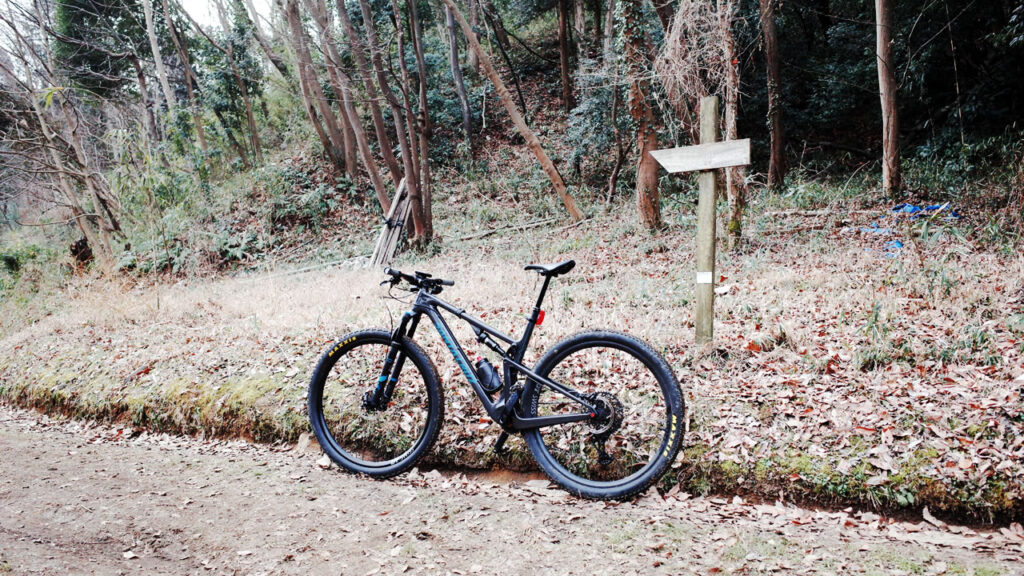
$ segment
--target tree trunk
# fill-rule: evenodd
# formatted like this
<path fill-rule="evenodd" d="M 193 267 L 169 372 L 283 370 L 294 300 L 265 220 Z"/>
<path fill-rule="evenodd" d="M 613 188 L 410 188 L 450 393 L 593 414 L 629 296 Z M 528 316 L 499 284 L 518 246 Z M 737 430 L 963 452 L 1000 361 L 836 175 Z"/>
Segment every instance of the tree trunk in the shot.
<path fill-rule="evenodd" d="M 343 107 L 343 103 L 346 99 L 351 98 L 351 94 L 347 93 L 347 89 L 343 89 L 342 93 L 337 95 L 341 100 L 339 103 L 339 121 L 342 133 L 344 154 L 346 168 L 346 172 L 351 178 L 355 178 L 358 171 L 358 143 L 354 135 L 355 128 L 352 123 Z"/>
<path fill-rule="evenodd" d="M 572 197 L 568 192 L 563 180 L 552 162 L 544 150 L 539 140 L 526 123 L 520 113 L 516 108 L 511 95 L 492 65 L 487 55 L 476 40 L 469 25 L 464 16 L 458 9 L 452 0 L 442 0 L 452 12 L 463 31 L 472 50 L 477 53 L 481 66 L 494 85 L 500 99 L 510 116 L 513 122 L 551 181 L 553 186 L 573 220 L 581 220 L 583 215 L 576 206 Z"/>
<path fill-rule="evenodd" d="M 646 227 L 653 230 L 662 226 L 658 185 L 658 164 L 650 154 L 651 150 L 657 149 L 657 137 L 653 112 L 651 108 L 650 90 L 646 63 L 650 52 L 647 37 L 641 24 L 643 20 L 641 0 L 621 0 L 623 4 L 622 10 L 625 40 L 625 56 L 629 77 L 629 107 L 630 113 L 637 127 L 638 158 L 635 193 L 640 222 Z"/>
<path fill-rule="evenodd" d="M 296 55 L 300 78 L 304 77 L 309 97 L 317 108 L 324 122 L 332 150 L 327 153 L 335 162 L 336 166 L 347 174 L 353 174 L 356 167 L 347 165 L 347 157 L 341 155 L 346 152 L 345 139 L 338 121 L 320 85 L 312 60 L 307 43 L 306 33 L 302 26 L 298 5 L 298 0 L 284 0 L 284 13 L 291 31 L 291 38 Z"/>
<path fill-rule="evenodd" d="M 609 176 L 606 193 L 606 202 L 609 208 L 616 191 L 619 178 L 626 156 L 626 146 L 624 146 L 622 135 L 618 127 L 618 115 L 620 100 L 620 90 L 618 86 L 618 76 L 617 69 L 615 69 L 612 85 L 613 94 L 612 103 L 610 114 L 610 122 L 615 136 L 616 154 L 615 162 Z"/>
<path fill-rule="evenodd" d="M 499 12 L 497 10 L 493 0 L 479 0 L 481 4 L 486 10 L 488 14 L 494 30 L 495 37 L 503 50 L 509 50 L 511 46 L 510 41 Z"/>
<path fill-rule="evenodd" d="M 408 166 L 413 170 L 408 178 L 411 210 L 413 221 L 412 239 L 422 237 L 425 233 L 422 197 L 422 185 L 419 147 L 417 142 L 418 128 L 413 112 L 412 99 L 412 82 L 405 56 L 406 52 L 405 41 L 405 26 L 401 19 L 402 12 L 397 0 L 391 0 L 393 24 L 395 28 L 401 78 L 400 90 L 402 94 L 402 104 L 403 112 L 402 116 L 396 118 L 396 124 L 400 123 L 400 118 L 404 118 L 406 131 L 408 136 L 409 160 Z"/>
<path fill-rule="evenodd" d="M 740 86 L 739 69 L 732 26 L 735 10 L 735 0 L 724 2 L 725 10 L 720 25 L 724 27 L 724 58 L 727 65 L 726 90 L 725 140 L 737 140 L 738 105 Z M 726 169 L 727 194 L 729 213 L 726 228 L 729 249 L 737 248 L 742 238 L 742 219 L 746 201 L 745 168 L 739 166 Z"/>
<path fill-rule="evenodd" d="M 305 4 L 317 25 L 320 32 L 321 48 L 326 58 L 326 66 L 332 86 L 342 98 L 342 111 L 351 131 L 354 143 L 384 213 L 390 210 L 391 204 L 388 194 L 371 151 L 352 98 L 351 81 L 340 65 L 341 59 L 334 44 L 327 13 L 327 7 L 323 0 L 305 0 Z"/>
<path fill-rule="evenodd" d="M 422 40 L 423 35 L 422 28 L 418 14 L 417 0 L 407 0 L 411 20 L 410 27 L 418 72 L 419 102 L 418 116 L 419 134 L 420 182 L 421 207 L 423 219 L 423 235 L 418 237 L 421 246 L 432 241 L 433 229 L 432 217 L 431 176 L 429 160 L 429 137 L 432 129 L 430 121 L 427 96 L 427 78 Z"/>
<path fill-rule="evenodd" d="M 353 55 L 365 90 L 374 128 L 382 158 L 392 177 L 393 182 L 397 187 L 403 176 L 393 152 L 393 148 L 385 124 L 379 102 L 380 96 L 370 70 L 370 65 L 364 52 L 365 46 L 354 27 L 348 14 L 344 1 L 340 0 L 337 4 L 337 12 L 349 44 L 350 50 Z"/>
<path fill-rule="evenodd" d="M 243 168 L 247 170 L 251 168 L 251 164 L 248 158 L 246 149 L 238 140 L 233 132 L 231 131 L 230 124 L 224 116 L 222 111 L 218 109 L 213 109 L 214 113 L 218 120 L 224 133 L 225 137 L 238 156 Z"/>
<path fill-rule="evenodd" d="M 664 31 L 667 33 L 671 26 L 673 17 L 675 16 L 676 0 L 652 0 L 652 4 Z"/>
<path fill-rule="evenodd" d="M 526 122 L 529 123 L 529 116 L 519 76 L 516 70 L 505 46 L 500 41 L 491 44 L 496 46 L 506 64 L 512 77 L 513 81 L 519 101 L 521 110 Z M 493 19 L 489 11 L 485 11 L 485 15 L 490 23 L 492 29 L 497 29 L 500 22 Z"/>
<path fill-rule="evenodd" d="M 85 213 L 74 187 L 68 180 L 66 167 L 58 152 L 54 136 L 46 121 L 41 108 L 36 99 L 32 98 L 32 105 L 44 137 L 49 145 L 50 156 L 56 171 L 61 190 L 71 206 L 76 223 L 95 253 L 103 271 L 110 273 L 113 269 L 114 259 L 109 237 L 100 223 L 95 231 L 89 224 L 89 218 Z"/>
<path fill-rule="evenodd" d="M 455 33 L 455 21 L 450 9 L 445 7 L 445 17 L 449 47 L 449 57 L 452 74 L 462 114 L 463 128 L 467 144 L 470 148 L 470 156 L 472 156 L 472 142 L 471 138 L 472 124 L 470 106 L 459 60 L 457 37 Z"/>
<path fill-rule="evenodd" d="M 372 65 L 377 79 L 377 84 L 390 107 L 395 127 L 396 135 L 399 144 L 407 190 L 410 197 L 419 195 L 418 171 L 415 164 L 417 156 L 415 152 L 412 137 L 403 121 L 406 117 L 401 104 L 393 93 L 386 77 L 375 22 L 367 0 L 359 0 L 360 7 L 370 52 Z M 403 64 L 403 81 L 407 82 L 407 74 Z M 400 36 L 399 45 L 404 47 Z M 396 10 L 398 4 L 393 4 Z"/>
<path fill-rule="evenodd" d="M 144 72 L 138 59 L 133 56 L 131 62 L 136 73 L 143 110 L 143 121 L 148 138 L 153 142 L 158 141 L 159 137 L 157 130 L 157 125 L 153 111 L 154 103 L 150 97 Z"/>
<path fill-rule="evenodd" d="M 585 0 L 573 0 L 574 9 L 573 28 L 576 42 L 582 45 L 583 41 L 586 36 L 586 34 Z"/>
<path fill-rule="evenodd" d="M 883 190 L 887 195 L 894 197 L 898 195 L 902 186 L 900 163 L 900 152 L 897 95 L 898 86 L 896 82 L 892 54 L 892 11 L 890 0 L 875 0 L 877 39 L 877 62 L 883 130 L 882 140 L 883 148 L 882 170 Z"/>
<path fill-rule="evenodd" d="M 291 75 L 285 59 L 275 52 L 267 39 L 265 34 L 259 21 L 259 14 L 256 9 L 253 0 L 245 0 L 245 5 L 248 11 L 247 16 L 252 27 L 253 33 L 267 58 L 285 81 L 294 89 L 294 80 Z"/>
<path fill-rule="evenodd" d="M 301 97 L 304 109 L 310 122 L 320 141 L 325 154 L 331 163 L 340 169 L 343 169 L 343 160 L 338 157 L 324 126 L 321 121 L 309 90 L 307 78 L 300 67 L 298 77 Z"/>
<path fill-rule="evenodd" d="M 176 99 L 173 91 L 170 86 L 167 73 L 164 65 L 154 25 L 152 0 L 142 0 L 147 33 L 155 65 L 157 76 L 163 90 L 165 99 L 168 107 L 168 111 L 171 112 L 176 108 Z"/>
<path fill-rule="evenodd" d="M 479 12 L 480 8 L 479 4 L 479 0 L 467 0 L 468 6 L 470 27 L 475 31 L 479 25 Z M 471 50 L 467 50 L 467 63 L 476 75 L 480 73 L 480 68 L 479 61 L 475 52 Z"/>
<path fill-rule="evenodd" d="M 616 10 L 616 0 L 607 0 L 607 7 L 604 25 L 604 33 L 603 56 L 605 63 L 611 62 L 614 57 L 614 53 L 616 36 L 615 16 Z"/>
<path fill-rule="evenodd" d="M 593 28 L 594 44 L 596 47 L 603 48 L 604 44 L 604 28 L 602 6 L 602 0 L 588 0 L 590 4 L 590 8 L 593 15 L 594 24 Z"/>
<path fill-rule="evenodd" d="M 768 119 L 770 134 L 770 153 L 768 179 L 768 188 L 781 188 L 784 184 L 786 169 L 784 129 L 782 121 L 782 111 L 780 94 L 781 80 L 779 54 L 775 16 L 777 0 L 760 0 L 760 7 L 766 66 L 768 106 Z"/>
<path fill-rule="evenodd" d="M 560 55 L 560 68 L 563 106 L 566 113 L 570 112 L 575 106 L 571 66 L 570 62 L 572 50 L 569 34 L 569 25 L 568 0 L 558 0 L 558 39 Z"/>

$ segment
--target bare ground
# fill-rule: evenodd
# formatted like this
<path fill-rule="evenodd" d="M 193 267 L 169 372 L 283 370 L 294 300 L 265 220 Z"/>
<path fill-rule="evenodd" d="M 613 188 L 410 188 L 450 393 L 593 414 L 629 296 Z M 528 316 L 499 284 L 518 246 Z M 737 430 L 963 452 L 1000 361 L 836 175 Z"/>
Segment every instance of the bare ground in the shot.
<path fill-rule="evenodd" d="M 0 445 L 5 461 L 0 479 L 0 573 L 31 574 L 588 574 L 787 573 L 852 574 L 1021 574 L 1024 534 L 1017 525 L 993 531 L 946 525 L 937 520 L 905 522 L 852 511 L 818 511 L 781 504 L 760 504 L 713 498 L 692 498 L 681 492 L 665 499 L 653 493 L 632 502 L 607 504 L 579 500 L 548 487 L 546 481 L 515 475 L 469 477 L 459 474 L 413 473 L 392 481 L 372 481 L 321 468 L 316 448 L 256 445 L 238 441 L 209 441 L 57 419 L 0 405 Z"/>

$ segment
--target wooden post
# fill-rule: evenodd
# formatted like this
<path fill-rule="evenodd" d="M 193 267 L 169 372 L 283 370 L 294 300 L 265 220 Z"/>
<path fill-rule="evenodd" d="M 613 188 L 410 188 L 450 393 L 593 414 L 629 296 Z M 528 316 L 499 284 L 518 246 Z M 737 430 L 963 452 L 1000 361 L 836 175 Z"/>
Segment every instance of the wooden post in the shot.
<path fill-rule="evenodd" d="M 716 218 L 717 181 L 715 170 L 704 170 L 699 173 L 699 196 L 697 213 L 696 294 L 695 331 L 697 344 L 701 345 L 711 342 L 713 337 Z M 717 96 L 710 96 L 702 99 L 700 105 L 700 140 L 702 145 L 714 143 L 718 140 L 719 114 L 719 102 Z"/>
<path fill-rule="evenodd" d="M 370 262 L 370 266 L 376 268 L 390 265 L 393 260 L 402 231 L 411 211 L 410 195 L 406 188 L 406 178 L 403 178 L 400 182 L 383 227 Z"/>

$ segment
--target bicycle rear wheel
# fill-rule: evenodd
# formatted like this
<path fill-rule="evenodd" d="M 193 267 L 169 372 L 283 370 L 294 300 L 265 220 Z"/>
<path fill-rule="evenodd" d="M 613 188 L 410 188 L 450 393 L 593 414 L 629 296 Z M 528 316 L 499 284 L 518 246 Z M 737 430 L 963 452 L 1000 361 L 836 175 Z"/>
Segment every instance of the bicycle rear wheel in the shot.
<path fill-rule="evenodd" d="M 538 464 L 551 479 L 573 494 L 593 499 L 619 499 L 631 497 L 647 489 L 668 470 L 680 447 L 684 418 L 684 401 L 677 379 L 663 358 L 642 341 L 618 332 L 596 331 L 577 334 L 558 343 L 538 362 L 536 373 L 569 387 L 598 405 L 598 417 L 591 420 L 531 430 L 525 434 L 526 442 Z M 578 413 L 582 406 L 557 392 L 538 384 L 524 405 L 530 417 Z"/>
<path fill-rule="evenodd" d="M 325 352 L 314 371 L 308 390 L 308 409 L 311 425 L 323 451 L 337 464 L 348 471 L 380 478 L 395 476 L 409 469 L 428 452 L 438 435 L 443 417 L 444 401 L 436 370 L 421 348 L 409 339 L 402 339 L 396 362 L 403 361 L 402 368 L 389 403 L 379 409 L 369 408 L 363 402 L 365 394 L 374 390 L 382 373 L 391 342 L 391 335 L 385 331 L 371 330 L 348 334 Z"/>

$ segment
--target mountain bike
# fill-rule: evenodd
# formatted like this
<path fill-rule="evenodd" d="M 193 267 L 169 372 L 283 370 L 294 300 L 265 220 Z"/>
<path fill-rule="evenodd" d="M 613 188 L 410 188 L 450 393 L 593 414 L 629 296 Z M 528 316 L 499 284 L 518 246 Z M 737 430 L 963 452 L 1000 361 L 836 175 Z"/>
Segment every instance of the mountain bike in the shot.
<path fill-rule="evenodd" d="M 557 264 L 526 266 L 543 277 L 542 288 L 521 336 L 517 340 L 438 297 L 444 288 L 455 284 L 419 271 L 412 275 L 387 268 L 385 284 L 415 293 L 415 300 L 393 331 L 367 330 L 351 333 L 327 348 L 315 369 L 308 389 L 308 412 L 313 430 L 324 452 L 344 470 L 377 478 L 389 478 L 407 471 L 429 452 L 440 431 L 445 407 L 442 386 L 435 365 L 413 338 L 423 316 L 430 320 L 489 416 L 502 430 L 493 449 L 501 453 L 510 434 L 522 435 L 535 460 L 550 479 L 574 495 L 597 499 L 624 499 L 645 491 L 666 472 L 679 451 L 684 421 L 684 399 L 676 377 L 664 358 L 647 344 L 622 332 L 603 330 L 580 332 L 553 345 L 531 368 L 524 360 L 534 329 L 544 321 L 543 301 L 551 280 L 570 271 L 576 264 L 571 259 Z M 500 370 L 482 357 L 473 366 L 442 315 L 443 311 L 470 325 L 478 342 L 500 356 Z"/>

